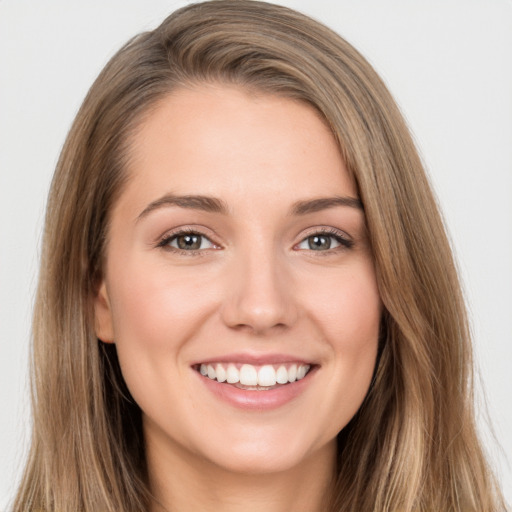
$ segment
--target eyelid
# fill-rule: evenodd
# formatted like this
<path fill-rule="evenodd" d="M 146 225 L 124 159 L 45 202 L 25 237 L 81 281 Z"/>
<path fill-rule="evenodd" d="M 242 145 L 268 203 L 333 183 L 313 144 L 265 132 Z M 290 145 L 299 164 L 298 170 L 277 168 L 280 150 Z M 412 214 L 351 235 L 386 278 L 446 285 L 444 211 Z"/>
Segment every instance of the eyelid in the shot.
<path fill-rule="evenodd" d="M 162 248 L 171 251 L 181 253 L 188 255 L 201 254 L 206 251 L 214 249 L 216 250 L 222 248 L 220 244 L 213 240 L 216 237 L 206 232 L 211 231 L 203 227 L 193 225 L 195 226 L 182 226 L 166 231 L 163 235 L 159 236 L 156 242 L 156 247 Z M 194 234 L 203 237 L 209 241 L 214 247 L 206 249 L 199 249 L 183 250 L 169 245 L 170 241 L 181 235 L 186 235 L 188 234 Z"/>
<path fill-rule="evenodd" d="M 324 251 L 315 251 L 313 252 L 324 253 L 333 252 L 340 249 L 350 249 L 354 244 L 353 238 L 344 231 L 330 226 L 316 226 L 307 229 L 305 233 L 302 234 L 299 242 L 294 245 L 294 249 L 296 248 L 308 238 L 315 235 L 320 235 L 333 237 L 340 243 L 340 247 L 338 247 Z M 306 250 L 304 249 L 296 249 L 299 250 Z"/>
<path fill-rule="evenodd" d="M 301 235 L 301 240 L 315 234 L 320 234 L 335 235 L 340 237 L 348 241 L 352 241 L 352 237 L 346 232 L 338 228 L 332 226 L 328 226 L 320 225 L 318 226 L 313 226 L 304 230 L 304 231 Z"/>
<path fill-rule="evenodd" d="M 165 232 L 163 235 L 159 236 L 156 242 L 156 247 L 162 248 L 174 252 L 182 253 L 187 255 L 202 254 L 213 249 L 217 250 L 222 248 L 221 244 L 217 243 L 214 235 L 208 234 L 211 230 L 202 226 L 193 225 L 177 227 Z M 323 251 L 313 251 L 320 253 L 331 253 L 337 250 L 350 249 L 354 244 L 354 239 L 344 231 L 330 226 L 315 226 L 305 230 L 301 235 L 301 239 L 292 248 L 296 250 L 307 250 L 305 249 L 299 249 L 298 246 L 310 237 L 316 235 L 321 235 L 335 238 L 341 246 Z M 207 239 L 214 247 L 205 249 L 195 249 L 185 250 L 170 246 L 170 241 L 181 235 L 187 234 L 195 234 Z"/>

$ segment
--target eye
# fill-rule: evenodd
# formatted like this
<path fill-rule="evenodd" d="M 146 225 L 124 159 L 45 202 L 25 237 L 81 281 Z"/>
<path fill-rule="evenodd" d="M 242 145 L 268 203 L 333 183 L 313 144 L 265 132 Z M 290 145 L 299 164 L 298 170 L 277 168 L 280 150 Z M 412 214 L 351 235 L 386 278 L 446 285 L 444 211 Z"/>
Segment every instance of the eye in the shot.
<path fill-rule="evenodd" d="M 351 248 L 354 242 L 342 236 L 337 232 L 320 232 L 312 234 L 299 243 L 296 247 L 300 250 L 310 250 L 323 252 L 339 248 L 340 247 Z"/>
<path fill-rule="evenodd" d="M 200 233 L 191 231 L 182 231 L 165 237 L 158 245 L 159 247 L 168 248 L 184 251 L 194 251 L 217 248 L 215 244 L 204 235 Z"/>

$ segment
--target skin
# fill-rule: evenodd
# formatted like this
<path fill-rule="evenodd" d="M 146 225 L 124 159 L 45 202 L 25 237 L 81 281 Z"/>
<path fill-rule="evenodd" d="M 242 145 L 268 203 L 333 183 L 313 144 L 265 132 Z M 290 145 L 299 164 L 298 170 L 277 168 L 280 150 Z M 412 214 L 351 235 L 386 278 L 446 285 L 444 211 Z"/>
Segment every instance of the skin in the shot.
<path fill-rule="evenodd" d="M 367 242 L 363 209 L 351 205 L 332 205 L 307 213 L 292 213 L 295 202 L 335 196 L 357 198 L 357 192 L 330 131 L 313 108 L 297 101 L 219 84 L 178 90 L 162 100 L 144 120 L 132 140 L 128 183 L 112 211 L 104 278 L 95 302 L 97 336 L 105 342 L 116 342 L 122 373 L 132 394 L 142 410 L 151 488 L 156 497 L 152 510 L 253 511 L 325 511 L 325 498 L 333 476 L 337 434 L 355 414 L 368 390 L 376 359 L 381 306 L 371 253 Z M 301 395 L 274 410 L 246 411 L 218 399 L 202 382 L 192 364 L 235 352 L 253 354 L 291 354 L 316 365 Z M 167 194 L 211 196 L 222 201 L 228 211 L 222 213 L 156 202 Z M 169 237 L 182 227 L 204 235 L 202 248 L 193 252 L 175 248 L 179 239 Z M 312 250 L 309 237 L 326 230 L 324 242 L 331 242 L 331 248 Z M 350 242 L 350 248 L 337 242 L 330 232 Z"/>

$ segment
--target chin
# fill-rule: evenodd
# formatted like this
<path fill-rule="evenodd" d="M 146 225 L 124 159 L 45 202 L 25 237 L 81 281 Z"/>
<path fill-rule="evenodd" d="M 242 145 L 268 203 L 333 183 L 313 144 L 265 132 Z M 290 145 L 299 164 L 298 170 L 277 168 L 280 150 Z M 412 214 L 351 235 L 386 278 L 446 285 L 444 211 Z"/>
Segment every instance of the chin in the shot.
<path fill-rule="evenodd" d="M 228 437 L 224 438 L 224 443 L 218 447 L 211 444 L 206 448 L 206 457 L 215 465 L 231 473 L 254 475 L 274 474 L 289 471 L 300 466 L 317 454 L 331 449 L 334 455 L 336 448 L 336 440 L 328 441 L 323 447 L 313 443 L 304 443 L 305 440 L 288 435 L 269 438 L 260 433 L 259 435 L 255 433 L 255 437 L 246 438 L 227 441 Z"/>

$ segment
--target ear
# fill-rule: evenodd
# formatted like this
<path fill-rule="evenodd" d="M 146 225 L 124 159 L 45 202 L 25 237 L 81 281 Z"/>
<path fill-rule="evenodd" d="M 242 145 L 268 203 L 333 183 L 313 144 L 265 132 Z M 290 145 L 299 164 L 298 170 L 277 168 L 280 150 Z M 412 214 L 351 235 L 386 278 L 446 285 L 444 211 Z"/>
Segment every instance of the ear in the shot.
<path fill-rule="evenodd" d="M 114 334 L 112 314 L 111 308 L 105 281 L 103 280 L 94 299 L 95 332 L 97 337 L 102 341 L 106 343 L 114 343 Z"/>

